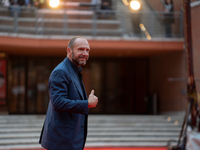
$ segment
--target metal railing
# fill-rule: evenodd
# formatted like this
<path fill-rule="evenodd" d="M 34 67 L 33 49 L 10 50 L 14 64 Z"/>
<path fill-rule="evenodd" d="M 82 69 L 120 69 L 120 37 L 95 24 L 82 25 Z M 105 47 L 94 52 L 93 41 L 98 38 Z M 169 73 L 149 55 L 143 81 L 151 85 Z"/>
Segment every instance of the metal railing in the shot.
<path fill-rule="evenodd" d="M 100 36 L 135 37 L 145 38 L 149 39 L 154 38 L 166 37 L 166 25 L 164 12 L 152 11 L 154 12 L 148 12 L 128 13 L 123 11 L 107 10 L 100 10 L 96 11 L 92 10 L 54 10 L 46 9 L 26 8 L 15 8 L 9 9 L 1 6 L 0 11 L 0 32 L 13 33 L 20 34 L 43 35 L 61 35 L 59 36 L 68 35 L 79 35 Z M 173 22 L 168 26 L 168 30 L 171 30 L 168 37 L 183 38 L 183 17 L 182 12 L 173 12 L 172 16 Z"/>

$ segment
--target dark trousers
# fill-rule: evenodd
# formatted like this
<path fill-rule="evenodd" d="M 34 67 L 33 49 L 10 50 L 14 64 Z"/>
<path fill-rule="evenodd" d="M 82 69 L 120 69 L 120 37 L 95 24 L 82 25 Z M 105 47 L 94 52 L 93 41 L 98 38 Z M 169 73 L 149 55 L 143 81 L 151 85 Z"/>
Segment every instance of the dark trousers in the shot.
<path fill-rule="evenodd" d="M 169 23 L 165 23 L 165 36 L 168 37 L 172 37 L 172 31 L 171 24 Z"/>

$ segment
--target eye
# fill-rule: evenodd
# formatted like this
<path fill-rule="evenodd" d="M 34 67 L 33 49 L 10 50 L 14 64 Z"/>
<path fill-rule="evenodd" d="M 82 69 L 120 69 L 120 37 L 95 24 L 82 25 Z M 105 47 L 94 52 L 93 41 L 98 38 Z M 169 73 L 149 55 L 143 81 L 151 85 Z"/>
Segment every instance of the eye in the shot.
<path fill-rule="evenodd" d="M 77 49 L 80 51 L 81 51 L 85 50 L 82 48 Z"/>

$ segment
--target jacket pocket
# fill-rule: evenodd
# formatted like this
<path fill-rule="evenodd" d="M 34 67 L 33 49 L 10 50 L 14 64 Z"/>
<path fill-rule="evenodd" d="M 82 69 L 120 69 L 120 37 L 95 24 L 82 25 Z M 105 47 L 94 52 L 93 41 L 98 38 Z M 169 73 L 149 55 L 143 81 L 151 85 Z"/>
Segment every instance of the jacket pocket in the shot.
<path fill-rule="evenodd" d="M 60 120 L 56 120 L 56 122 L 55 127 L 60 128 L 74 128 L 74 124 L 75 125 L 74 121 L 70 121 Z"/>

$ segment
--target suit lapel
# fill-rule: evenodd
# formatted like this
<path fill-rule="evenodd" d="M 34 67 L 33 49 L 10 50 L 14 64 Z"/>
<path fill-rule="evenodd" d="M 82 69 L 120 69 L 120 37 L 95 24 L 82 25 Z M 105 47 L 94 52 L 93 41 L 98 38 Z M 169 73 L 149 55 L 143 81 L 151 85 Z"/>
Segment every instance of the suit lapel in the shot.
<path fill-rule="evenodd" d="M 85 88 L 83 81 L 81 81 L 83 86 L 83 91 L 85 95 L 85 98 L 88 99 L 87 96 Z"/>
<path fill-rule="evenodd" d="M 71 73 L 73 77 L 74 83 L 74 84 L 82 98 L 83 100 L 84 98 L 84 96 L 81 88 L 81 84 L 80 86 L 78 80 L 80 79 L 77 79 L 76 75 Z"/>
<path fill-rule="evenodd" d="M 83 94 L 84 91 L 85 92 L 84 86 L 83 88 L 83 93 L 82 91 L 81 86 L 81 84 L 79 87 L 79 80 L 76 75 L 76 73 L 70 64 L 71 63 L 66 61 L 71 61 L 67 58 L 65 58 L 64 62 L 67 68 L 71 75 L 73 82 L 79 93 L 82 99 L 84 100 L 84 95 Z"/>

